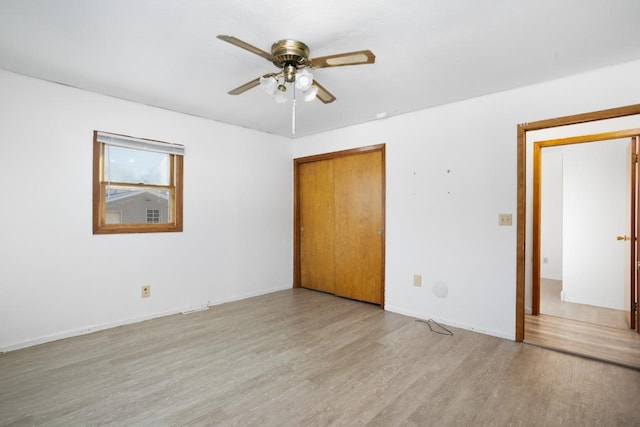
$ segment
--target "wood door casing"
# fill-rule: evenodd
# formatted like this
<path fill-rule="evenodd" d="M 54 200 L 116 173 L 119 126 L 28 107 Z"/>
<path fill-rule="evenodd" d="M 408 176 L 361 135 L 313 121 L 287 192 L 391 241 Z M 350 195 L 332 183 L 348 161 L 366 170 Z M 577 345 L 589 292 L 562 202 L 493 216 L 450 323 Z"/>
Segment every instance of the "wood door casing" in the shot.
<path fill-rule="evenodd" d="M 379 304 L 384 307 L 384 144 L 294 159 L 294 287 L 303 287 L 327 292 L 349 298 Z M 327 284 L 333 274 L 333 286 Z M 308 194 L 309 190 L 318 194 Z"/>
<path fill-rule="evenodd" d="M 634 208 L 631 214 L 635 220 L 632 228 L 633 234 L 631 234 L 631 246 L 633 249 L 633 262 L 632 281 L 635 285 L 630 288 L 630 302 L 627 308 L 630 313 L 629 323 L 631 328 L 635 328 L 637 333 L 640 334 L 640 318 L 638 314 L 638 304 L 640 301 L 640 279 L 639 246 L 638 235 L 640 231 L 640 188 L 638 162 L 639 151 L 639 136 L 634 136 L 631 141 L 633 156 L 633 163 L 632 173 L 634 177 L 632 189 L 633 193 L 631 198 Z"/>
<path fill-rule="evenodd" d="M 335 293 L 334 240 L 333 220 L 334 216 L 334 197 L 333 164 L 331 160 L 322 160 L 304 164 L 299 170 L 299 196 L 301 283 L 303 287 L 330 293 Z"/>
<path fill-rule="evenodd" d="M 631 138 L 627 148 L 626 158 L 627 188 L 627 220 L 629 229 L 626 231 L 629 239 L 625 241 L 627 258 L 625 264 L 626 269 L 625 280 L 624 304 L 627 322 L 631 330 L 635 328 L 635 314 L 634 310 L 635 292 L 638 271 L 637 264 L 637 223 L 638 219 L 637 210 L 637 149 L 636 138 Z"/>

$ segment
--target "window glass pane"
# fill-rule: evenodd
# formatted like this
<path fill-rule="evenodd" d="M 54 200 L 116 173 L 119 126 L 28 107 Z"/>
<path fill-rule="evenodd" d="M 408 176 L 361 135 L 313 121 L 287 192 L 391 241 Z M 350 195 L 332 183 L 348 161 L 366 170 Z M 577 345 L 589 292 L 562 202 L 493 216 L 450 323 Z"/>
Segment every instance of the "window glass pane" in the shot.
<path fill-rule="evenodd" d="M 106 218 L 105 223 L 108 224 L 121 224 L 122 222 L 122 212 L 118 211 L 108 210 L 106 212 Z"/>
<path fill-rule="evenodd" d="M 147 209 L 146 214 L 146 222 L 149 223 L 159 223 L 160 221 L 160 209 Z"/>
<path fill-rule="evenodd" d="M 105 145 L 105 152 L 104 178 L 106 182 L 112 181 L 117 182 L 150 184 L 159 185 L 169 185 L 169 175 L 170 155 L 168 154 L 116 147 Z"/>
<path fill-rule="evenodd" d="M 171 211 L 170 206 L 171 195 L 169 190 L 160 190 L 151 188 L 130 187 L 107 185 L 106 203 L 107 221 L 111 218 L 115 221 L 119 220 L 119 223 L 126 224 L 163 223 L 168 223 L 172 221 L 170 217 Z M 119 212 L 118 217 L 114 212 Z"/>

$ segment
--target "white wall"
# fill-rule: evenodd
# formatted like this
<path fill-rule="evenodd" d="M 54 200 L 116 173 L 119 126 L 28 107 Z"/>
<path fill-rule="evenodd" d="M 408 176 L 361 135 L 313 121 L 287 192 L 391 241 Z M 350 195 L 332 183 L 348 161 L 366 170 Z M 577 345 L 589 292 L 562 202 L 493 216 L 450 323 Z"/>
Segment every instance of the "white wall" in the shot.
<path fill-rule="evenodd" d="M 563 293 L 565 301 L 624 310 L 625 256 L 625 247 L 627 243 L 615 240 L 617 235 L 624 235 L 627 228 L 626 179 L 626 171 L 625 166 L 627 139 L 597 142 L 563 147 L 564 215 L 563 219 L 564 241 Z"/>
<path fill-rule="evenodd" d="M 1 197 L 0 222 L 3 226 L 0 240 L 0 352 L 84 332 L 292 287 L 292 169 L 290 140 L 112 98 L 0 71 L 0 179 Z M 134 235 L 92 235 L 92 130 L 100 130 L 185 144 L 184 232 Z M 140 285 L 151 284 L 151 298 L 140 299 Z"/>
<path fill-rule="evenodd" d="M 522 123 L 637 103 L 640 99 L 640 87 L 637 83 L 640 60 L 563 79 L 364 124 L 297 140 L 294 145 L 295 157 L 379 143 L 387 143 L 386 292 L 386 306 L 388 310 L 441 321 L 449 324 L 508 338 L 515 338 L 515 305 L 516 227 L 498 226 L 498 213 L 516 213 L 516 125 Z M 448 297 L 437 298 L 431 287 L 439 283 L 448 286 Z M 413 273 L 423 274 L 422 288 L 411 285 Z"/>
<path fill-rule="evenodd" d="M 558 280 L 562 280 L 563 256 L 563 208 L 563 168 L 562 164 L 563 154 L 562 147 L 549 147 L 543 149 L 541 153 L 541 212 L 540 273 L 542 278 Z"/>
<path fill-rule="evenodd" d="M 292 198 L 291 158 L 383 142 L 387 144 L 386 307 L 390 310 L 508 338 L 515 337 L 515 303 L 516 227 L 498 227 L 498 213 L 516 213 L 516 124 L 637 103 L 640 98 L 640 87 L 637 83 L 640 61 L 562 79 L 291 141 L 0 72 L 0 140 L 3 152 L 0 163 L 3 202 L 0 219 L 5 226 L 0 246 L 0 351 L 80 332 L 291 286 Z M 172 234 L 99 236 L 91 235 L 91 132 L 96 129 L 185 144 L 185 232 Z M 141 283 L 152 284 L 152 298 L 141 300 L 139 296 Z M 431 290 L 435 284 L 448 286 L 448 296 L 438 299 Z M 413 273 L 423 274 L 423 287 L 412 286 Z"/>

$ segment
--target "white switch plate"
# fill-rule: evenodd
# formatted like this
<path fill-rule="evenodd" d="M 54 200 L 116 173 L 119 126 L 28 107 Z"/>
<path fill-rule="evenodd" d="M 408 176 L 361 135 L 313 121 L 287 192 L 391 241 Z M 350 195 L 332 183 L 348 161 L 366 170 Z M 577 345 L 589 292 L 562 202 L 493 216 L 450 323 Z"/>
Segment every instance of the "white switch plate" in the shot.
<path fill-rule="evenodd" d="M 512 214 L 499 214 L 499 225 L 502 226 L 512 226 Z"/>

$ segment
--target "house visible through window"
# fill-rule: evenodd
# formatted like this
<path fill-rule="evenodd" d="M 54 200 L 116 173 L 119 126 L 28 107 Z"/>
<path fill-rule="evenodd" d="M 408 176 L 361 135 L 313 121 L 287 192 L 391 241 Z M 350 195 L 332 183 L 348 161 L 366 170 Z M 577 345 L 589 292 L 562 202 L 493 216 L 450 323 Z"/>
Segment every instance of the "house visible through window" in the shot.
<path fill-rule="evenodd" d="M 94 156 L 93 209 L 94 234 L 182 231 L 182 184 L 183 146 L 155 141 L 96 131 L 94 135 Z"/>

